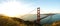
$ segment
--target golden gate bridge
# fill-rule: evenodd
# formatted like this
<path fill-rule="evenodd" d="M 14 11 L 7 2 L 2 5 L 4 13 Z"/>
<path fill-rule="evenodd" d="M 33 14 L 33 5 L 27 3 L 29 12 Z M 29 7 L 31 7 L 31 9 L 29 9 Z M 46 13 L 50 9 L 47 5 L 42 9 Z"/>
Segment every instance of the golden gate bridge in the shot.
<path fill-rule="evenodd" d="M 40 20 L 41 20 L 48 17 L 49 16 L 56 15 L 51 13 L 47 14 L 43 14 L 46 15 L 47 15 L 47 16 L 40 18 L 40 6 L 39 8 L 38 6 L 37 10 L 36 14 L 37 12 L 37 16 L 36 23 L 39 25 L 37 26 L 42 26 L 40 24 Z M 35 9 L 29 12 L 29 13 L 33 12 Z M 23 15 L 22 17 L 24 17 Z M 26 15 L 27 15 L 27 14 L 26 13 Z"/>

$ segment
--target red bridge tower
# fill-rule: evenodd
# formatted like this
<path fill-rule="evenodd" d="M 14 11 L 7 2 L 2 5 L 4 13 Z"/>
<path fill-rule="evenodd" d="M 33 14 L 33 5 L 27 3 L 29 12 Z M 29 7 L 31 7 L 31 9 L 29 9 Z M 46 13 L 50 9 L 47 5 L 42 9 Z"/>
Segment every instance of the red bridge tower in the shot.
<path fill-rule="evenodd" d="M 38 7 L 37 10 L 37 23 L 40 24 L 40 7 Z"/>

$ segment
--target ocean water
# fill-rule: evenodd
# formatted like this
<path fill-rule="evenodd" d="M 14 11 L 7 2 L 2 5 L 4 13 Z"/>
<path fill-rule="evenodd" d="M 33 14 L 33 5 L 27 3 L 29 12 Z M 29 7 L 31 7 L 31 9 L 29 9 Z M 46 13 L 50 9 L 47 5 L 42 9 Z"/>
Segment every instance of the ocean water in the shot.
<path fill-rule="evenodd" d="M 41 24 L 52 23 L 52 22 L 60 20 L 60 14 L 54 14 L 56 15 L 49 16 L 41 20 L 40 21 Z M 37 15 L 35 14 L 27 14 L 29 15 L 25 15 L 22 19 L 30 21 L 33 21 L 37 19 Z M 40 18 L 42 18 L 48 15 L 40 14 Z"/>
<path fill-rule="evenodd" d="M 56 15 L 48 16 L 48 17 L 41 20 L 41 24 L 46 24 L 47 22 L 47 24 L 60 20 L 60 14 L 54 14 Z"/>

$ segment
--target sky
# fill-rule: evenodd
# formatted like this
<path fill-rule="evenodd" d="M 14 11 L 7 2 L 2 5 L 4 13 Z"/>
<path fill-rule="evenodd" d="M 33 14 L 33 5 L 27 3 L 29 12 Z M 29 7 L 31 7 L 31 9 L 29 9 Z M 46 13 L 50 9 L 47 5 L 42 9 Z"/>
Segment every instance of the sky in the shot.
<path fill-rule="evenodd" d="M 60 0 L 40 0 L 40 5 L 42 14 L 43 13 L 60 13 Z"/>
<path fill-rule="evenodd" d="M 4 14 L 9 16 L 19 16 L 19 15 L 29 14 L 30 11 L 34 10 L 32 13 L 32 14 L 35 14 L 38 11 L 36 10 L 38 7 L 40 7 L 40 12 L 41 14 L 45 14 L 45 13 L 60 13 L 60 0 L 0 0 L 0 14 Z M 34 9 L 35 9 L 35 10 Z"/>

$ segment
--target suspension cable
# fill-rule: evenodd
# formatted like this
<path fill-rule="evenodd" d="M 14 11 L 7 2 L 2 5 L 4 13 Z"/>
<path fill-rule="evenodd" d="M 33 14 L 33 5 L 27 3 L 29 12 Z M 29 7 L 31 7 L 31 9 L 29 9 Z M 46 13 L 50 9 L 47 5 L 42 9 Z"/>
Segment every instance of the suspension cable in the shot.
<path fill-rule="evenodd" d="M 33 10 L 29 12 L 23 16 L 20 17 L 23 17 L 28 14 L 29 14 L 35 10 L 34 8 Z"/>

